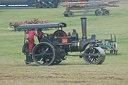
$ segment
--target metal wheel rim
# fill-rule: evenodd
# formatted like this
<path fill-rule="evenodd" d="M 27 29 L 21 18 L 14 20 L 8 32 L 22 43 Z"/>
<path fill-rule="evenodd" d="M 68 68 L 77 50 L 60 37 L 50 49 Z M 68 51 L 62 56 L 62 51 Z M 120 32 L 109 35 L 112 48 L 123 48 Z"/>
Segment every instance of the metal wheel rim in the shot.
<path fill-rule="evenodd" d="M 85 53 L 84 59 L 87 64 L 95 64 L 95 65 L 103 63 L 103 62 L 105 58 L 104 56 L 106 55 L 100 55 L 103 53 L 101 53 L 95 48 L 91 49 L 94 51 L 90 51 L 88 48 Z M 98 55 L 96 56 L 92 56 L 90 55 L 90 56 L 86 54 L 92 54 L 92 53 Z"/>
<path fill-rule="evenodd" d="M 45 42 L 42 42 L 44 43 L 41 43 L 37 45 L 34 47 L 32 56 L 34 61 L 37 65 L 46 66 L 50 65 L 54 62 L 55 56 L 55 50 L 53 46 L 49 43 Z"/>

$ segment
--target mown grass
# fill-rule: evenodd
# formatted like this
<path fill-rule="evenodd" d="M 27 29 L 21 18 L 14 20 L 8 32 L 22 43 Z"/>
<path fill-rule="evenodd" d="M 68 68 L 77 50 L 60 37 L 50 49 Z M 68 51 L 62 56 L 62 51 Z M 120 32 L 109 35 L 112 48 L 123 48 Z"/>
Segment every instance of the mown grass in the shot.
<path fill-rule="evenodd" d="M 127 77 L 128 70 L 128 66 L 127 68 L 128 60 L 128 45 L 127 47 L 128 39 L 128 28 L 127 30 L 128 24 L 127 25 L 128 19 L 128 2 L 120 2 L 120 7 L 118 8 L 108 8 L 110 11 L 111 15 L 107 16 L 95 16 L 94 13 L 89 13 L 91 14 L 86 15 L 87 19 L 87 34 L 89 38 L 92 34 L 96 34 L 98 39 L 103 39 L 110 38 L 110 34 L 116 34 L 117 38 L 118 47 L 119 51 L 118 55 L 111 55 L 107 52 L 106 60 L 105 61 L 102 65 L 95 66 L 86 65 L 83 59 L 79 59 L 79 57 L 77 56 L 67 56 L 67 60 L 63 61 L 61 64 L 56 66 L 42 67 L 35 66 L 35 64 L 29 65 L 31 66 L 26 66 L 24 63 L 25 56 L 23 55 L 21 51 L 23 43 L 23 32 L 17 32 L 8 29 L 10 21 L 19 21 L 30 20 L 34 18 L 37 18 L 41 20 L 47 20 L 50 22 L 66 22 L 68 27 L 63 29 L 67 32 L 72 32 L 72 29 L 76 29 L 79 34 L 80 39 L 81 37 L 81 24 L 80 20 L 82 13 L 75 14 L 75 17 L 64 17 L 63 14 L 64 10 L 65 12 L 65 8 L 61 7 L 60 7 L 56 9 L 47 9 L 25 8 L 21 8 L 23 9 L 17 8 L 0 8 L 0 78 L 0 85 L 19 85 L 24 84 L 24 85 L 28 84 L 35 85 L 41 84 L 42 85 L 46 85 L 50 84 L 51 85 L 55 84 L 64 85 L 97 85 L 127 85 L 128 81 L 127 82 L 128 76 Z M 52 33 L 57 29 L 52 29 L 48 30 L 44 30 L 44 32 L 48 33 Z M 69 53 L 72 54 L 79 54 L 78 52 L 76 53 Z"/>

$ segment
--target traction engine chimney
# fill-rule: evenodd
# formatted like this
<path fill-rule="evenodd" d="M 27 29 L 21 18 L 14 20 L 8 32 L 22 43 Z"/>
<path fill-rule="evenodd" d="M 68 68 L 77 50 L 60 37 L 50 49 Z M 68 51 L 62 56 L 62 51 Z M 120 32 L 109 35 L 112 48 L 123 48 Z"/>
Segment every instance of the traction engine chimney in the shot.
<path fill-rule="evenodd" d="M 82 32 L 82 39 L 87 39 L 87 33 L 86 24 L 86 20 L 87 18 L 86 17 L 82 17 L 81 20 Z"/>

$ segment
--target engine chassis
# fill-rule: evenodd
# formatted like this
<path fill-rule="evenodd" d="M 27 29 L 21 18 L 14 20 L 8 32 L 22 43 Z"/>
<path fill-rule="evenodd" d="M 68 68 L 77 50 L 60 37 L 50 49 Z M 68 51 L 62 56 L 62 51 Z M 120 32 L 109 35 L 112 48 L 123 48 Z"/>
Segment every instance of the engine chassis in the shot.
<path fill-rule="evenodd" d="M 73 32 L 72 35 L 67 35 L 67 34 L 63 29 L 63 27 L 66 27 L 66 24 L 64 23 L 57 23 L 55 24 L 51 23 L 53 24 L 37 25 L 39 24 L 33 25 L 22 25 L 17 28 L 20 30 L 24 30 L 26 33 L 26 30 L 35 28 L 36 29 L 37 29 L 38 34 L 40 33 L 39 30 L 41 31 L 44 28 L 59 28 L 52 34 L 50 34 L 46 36 L 42 36 L 42 37 L 40 40 L 38 37 L 39 43 L 33 47 L 32 57 L 30 56 L 28 51 L 29 49 L 29 47 L 25 47 L 27 46 L 26 42 L 26 35 L 25 33 L 24 41 L 24 45 L 26 44 L 26 46 L 24 46 L 23 47 L 23 53 L 27 54 L 26 55 L 26 58 L 30 58 L 25 60 L 27 61 L 25 62 L 33 62 L 33 61 L 38 65 L 43 66 L 56 65 L 60 63 L 61 62 L 67 58 L 65 57 L 68 53 L 69 52 L 83 52 L 83 54 L 79 56 L 81 57 L 79 58 L 83 58 L 87 64 L 93 64 L 97 65 L 98 64 L 102 64 L 104 61 L 106 56 L 104 50 L 100 47 L 95 46 L 96 44 L 96 36 L 94 35 L 91 36 L 91 38 L 87 39 L 86 35 L 83 31 L 83 36 L 80 40 L 78 37 L 78 35 L 76 31 L 73 35 Z M 82 30 L 84 29 L 81 30 L 86 32 L 86 30 Z"/>

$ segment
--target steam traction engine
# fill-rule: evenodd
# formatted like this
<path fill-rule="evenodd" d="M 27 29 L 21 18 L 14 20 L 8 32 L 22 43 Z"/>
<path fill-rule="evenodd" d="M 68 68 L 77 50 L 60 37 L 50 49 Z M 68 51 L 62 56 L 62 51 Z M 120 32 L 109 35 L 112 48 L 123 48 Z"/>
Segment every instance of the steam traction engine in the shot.
<path fill-rule="evenodd" d="M 33 49 L 32 56 L 29 56 L 28 45 L 25 40 L 25 43 L 23 47 L 23 53 L 25 53 L 27 58 L 26 61 L 29 62 L 33 62 L 33 61 L 38 65 L 46 66 L 51 65 L 55 65 L 59 64 L 62 60 L 65 60 L 65 56 L 69 53 L 67 52 L 83 52 L 83 54 L 79 56 L 81 57 L 79 58 L 84 58 L 85 62 L 88 64 L 102 64 L 104 62 L 105 58 L 105 54 L 104 50 L 100 47 L 97 47 L 95 46 L 96 42 L 96 36 L 94 35 L 92 35 L 90 39 L 87 39 L 86 32 L 86 18 L 81 18 L 82 28 L 82 39 L 78 39 L 78 35 L 74 29 L 72 35 L 68 35 L 61 29 L 67 25 L 64 23 L 56 23 L 40 24 L 22 25 L 21 25 L 16 29 L 20 30 L 37 29 L 37 33 L 40 34 L 41 30 L 45 28 L 58 28 L 58 30 L 53 33 L 46 36 L 42 36 L 42 38 L 38 38 L 39 42 L 39 44 L 35 45 Z"/>

